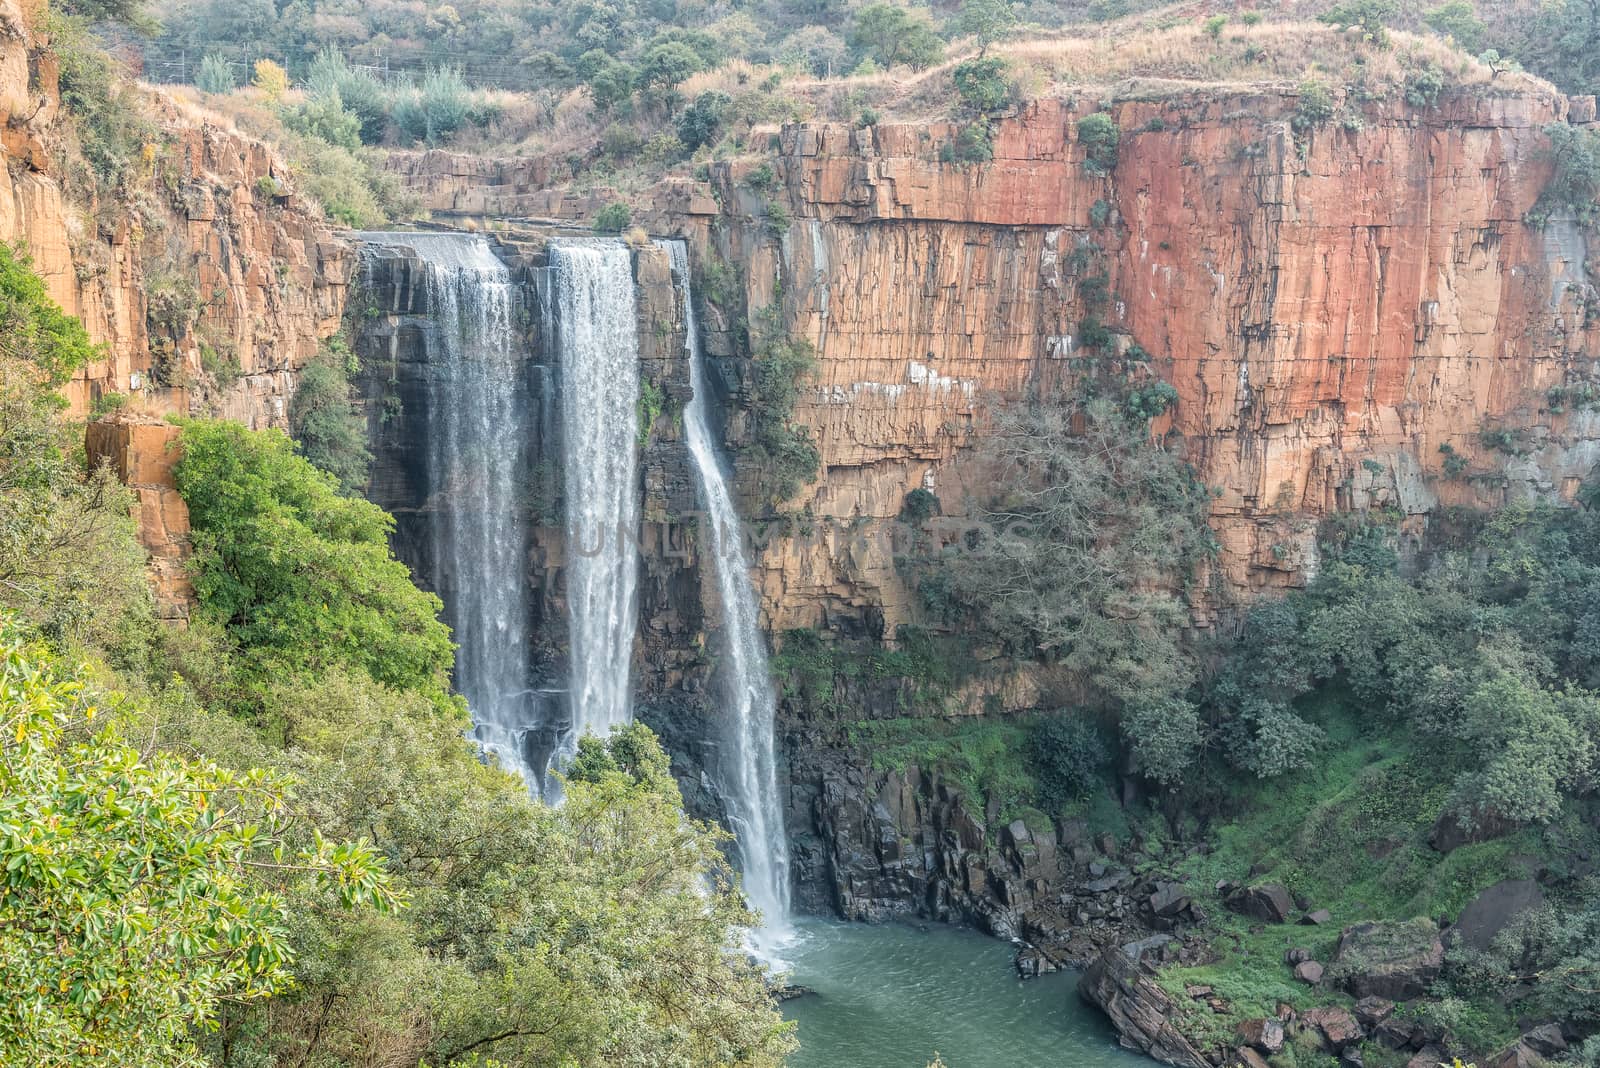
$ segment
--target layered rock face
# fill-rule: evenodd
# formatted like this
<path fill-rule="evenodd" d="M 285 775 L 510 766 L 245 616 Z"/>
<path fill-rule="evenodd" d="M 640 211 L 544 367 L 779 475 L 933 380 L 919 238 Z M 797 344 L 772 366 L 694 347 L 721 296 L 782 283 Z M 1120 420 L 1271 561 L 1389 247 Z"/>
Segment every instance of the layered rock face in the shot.
<path fill-rule="evenodd" d="M 17 0 L 0 0 L 0 108 L 6 123 L 0 147 L 6 166 L 0 178 L 0 240 L 21 242 L 58 304 L 82 319 L 91 336 L 105 344 L 107 359 L 81 370 L 64 392 L 79 416 L 105 393 L 124 393 L 135 413 L 215 413 L 253 425 L 282 425 L 297 370 L 338 327 L 351 260 L 346 245 L 315 215 L 298 205 L 286 170 L 264 145 L 239 135 L 191 107 L 149 92 L 136 104 L 152 109 L 161 140 L 146 146 L 141 174 L 129 180 L 140 189 L 138 209 L 97 201 L 95 192 L 58 170 L 57 152 L 73 153 L 74 133 L 60 106 L 57 57 L 47 50 L 48 36 Z"/>
<path fill-rule="evenodd" d="M 818 347 L 821 373 L 798 412 L 820 443 L 825 478 L 789 506 L 810 508 L 817 528 L 764 556 L 766 605 L 773 628 L 820 625 L 879 612 L 885 635 L 911 614 L 880 527 L 898 514 L 906 492 L 920 486 L 939 494 L 947 512 L 960 509 L 968 472 L 961 460 L 995 401 L 1064 390 L 1086 362 L 1140 345 L 1180 399 L 1156 427 L 1220 493 L 1213 508 L 1223 588 L 1236 597 L 1303 583 L 1316 571 L 1315 522 L 1343 508 L 1392 506 L 1414 521 L 1441 504 L 1498 505 L 1517 497 L 1570 495 L 1600 457 L 1600 420 L 1571 398 L 1593 392 L 1597 292 L 1584 267 L 1589 238 L 1559 212 L 1543 230 L 1524 222 L 1550 177 L 1543 126 L 1568 118 L 1563 96 L 1497 96 L 1461 91 L 1420 110 L 1395 101 L 1357 105 L 1360 123 L 1296 132 L 1293 94 L 1207 94 L 1109 105 L 1122 136 L 1115 166 L 1103 175 L 1086 166 L 1076 127 L 1096 102 L 1040 101 L 995 128 L 993 162 L 966 166 L 937 159 L 953 128 L 798 126 L 784 130 L 780 163 L 794 222 L 779 244 L 760 239 L 752 225 L 706 233 L 705 252 L 742 264 L 751 308 L 781 297 L 786 322 Z M 720 201 L 732 216 L 758 221 L 764 208 L 737 165 L 718 174 Z M 1080 336 L 1091 315 L 1113 333 L 1094 350 Z M 1082 282 L 1100 274 L 1108 299 L 1093 304 Z M 1215 606 L 1196 604 L 1202 623 Z"/>

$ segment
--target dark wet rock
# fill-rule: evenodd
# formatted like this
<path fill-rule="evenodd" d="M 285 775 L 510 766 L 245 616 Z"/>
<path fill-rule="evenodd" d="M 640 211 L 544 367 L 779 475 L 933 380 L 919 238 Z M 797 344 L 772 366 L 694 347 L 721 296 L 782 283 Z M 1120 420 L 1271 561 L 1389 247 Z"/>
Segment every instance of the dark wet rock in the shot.
<path fill-rule="evenodd" d="M 1429 838 L 1430 845 L 1439 852 L 1448 853 L 1467 844 L 1476 844 L 1494 840 L 1516 829 L 1516 824 L 1493 813 L 1479 813 L 1470 826 L 1464 824 L 1454 812 L 1447 810 L 1439 816 Z"/>
<path fill-rule="evenodd" d="M 1409 1000 L 1424 995 L 1440 972 L 1444 956 L 1443 944 L 1434 925 L 1425 919 L 1400 923 L 1359 923 L 1342 930 L 1333 961 L 1341 986 L 1357 998 L 1375 996 L 1397 1001 Z"/>
<path fill-rule="evenodd" d="M 1449 934 L 1451 945 L 1459 942 L 1479 951 L 1487 951 L 1496 936 L 1521 914 L 1544 903 L 1544 895 L 1537 882 L 1531 879 L 1519 880 L 1505 880 L 1483 889 L 1461 912 Z"/>
<path fill-rule="evenodd" d="M 1269 1054 L 1277 1053 L 1282 1047 L 1285 1040 L 1285 1032 L 1282 1022 L 1275 1018 L 1265 1017 L 1242 1021 L 1238 1026 L 1237 1031 L 1240 1041 L 1249 1046 Z"/>
<path fill-rule="evenodd" d="M 1231 911 L 1270 923 L 1286 923 L 1295 910 L 1294 901 L 1286 888 L 1278 884 L 1264 884 L 1256 886 L 1248 886 L 1235 890 L 1223 902 Z"/>
<path fill-rule="evenodd" d="M 1085 971 L 1078 984 L 1080 996 L 1106 1013 L 1116 1029 L 1123 1045 L 1180 1068 L 1210 1068 L 1210 1063 L 1171 1022 L 1176 1014 L 1172 999 L 1154 980 L 1151 972 L 1139 960 L 1148 949 L 1141 943 L 1132 943 L 1127 946 L 1109 949 Z"/>
<path fill-rule="evenodd" d="M 790 984 L 777 987 L 773 991 L 773 997 L 780 1002 L 784 1002 L 804 997 L 815 995 L 815 990 L 806 986 L 795 984 Z"/>

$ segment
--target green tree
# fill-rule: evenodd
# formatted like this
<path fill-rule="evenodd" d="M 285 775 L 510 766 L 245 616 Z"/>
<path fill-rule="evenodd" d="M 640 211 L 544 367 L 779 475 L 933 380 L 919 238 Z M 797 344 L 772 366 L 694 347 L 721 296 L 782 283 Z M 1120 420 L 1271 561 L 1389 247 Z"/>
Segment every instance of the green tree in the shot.
<path fill-rule="evenodd" d="M 315 877 L 347 903 L 388 909 L 398 903 L 382 864 L 368 847 L 316 842 L 302 849 L 290 847 L 284 780 L 260 771 L 238 774 L 203 760 L 139 752 L 111 726 L 94 732 L 96 715 L 105 724 L 119 701 L 93 696 L 83 675 L 23 646 L 14 622 L 0 617 L 0 855 L 6 858 L 0 890 L 0 964 L 8 994 L 0 1003 L 0 1062 L 41 1067 L 112 1064 L 153 1067 L 196 1063 L 190 1038 L 214 1017 L 221 1002 L 258 999 L 282 989 L 291 974 L 283 897 L 262 880 L 283 883 L 291 876 Z"/>
<path fill-rule="evenodd" d="M 1359 27 L 1365 40 L 1379 47 L 1387 47 L 1389 42 L 1387 24 L 1396 15 L 1398 8 L 1396 0 L 1346 0 L 1318 16 L 1318 20 L 1342 30 Z"/>
<path fill-rule="evenodd" d="M 1448 0 L 1441 5 L 1427 10 L 1424 14 L 1425 23 L 1438 34 L 1451 38 L 1463 50 L 1476 56 L 1483 48 L 1487 27 L 1476 15 L 1469 0 Z"/>
<path fill-rule="evenodd" d="M 337 97 L 342 108 L 357 116 L 359 123 L 359 140 L 365 144 L 376 144 L 382 140 L 388 118 L 388 94 L 383 85 L 369 72 L 352 67 L 341 52 L 331 48 L 324 48 L 313 61 L 306 77 L 306 88 L 315 97 Z"/>
<path fill-rule="evenodd" d="M 202 92 L 210 94 L 224 94 L 232 92 L 238 85 L 232 65 L 220 55 L 212 53 L 203 58 L 197 73 L 195 84 Z"/>
<path fill-rule="evenodd" d="M 391 110 L 391 118 L 410 139 L 434 146 L 448 139 L 466 122 L 471 106 L 471 93 L 459 71 L 445 66 L 428 69 L 419 87 L 403 91 L 395 97 Z"/>
<path fill-rule="evenodd" d="M 189 508 L 193 530 L 195 585 L 202 615 L 224 626 L 261 670 L 319 671 L 341 663 L 357 667 L 381 683 L 431 694 L 444 704 L 452 655 L 448 629 L 438 621 L 439 599 L 416 589 L 405 566 L 394 558 L 387 543 L 393 519 L 368 501 L 341 496 L 334 478 L 315 469 L 280 430 L 250 431 L 234 423 L 197 421 L 184 425 L 175 481 Z"/>
<path fill-rule="evenodd" d="M 600 112 L 605 113 L 618 109 L 629 100 L 639 79 L 638 71 L 598 49 L 583 55 L 578 62 L 578 71 L 596 107 Z"/>
<path fill-rule="evenodd" d="M 291 432 L 305 457 L 320 469 L 334 476 L 344 494 L 355 494 L 366 484 L 372 456 L 367 446 L 367 420 L 352 395 L 350 378 L 353 355 L 341 344 L 327 346 L 302 371 L 288 411 Z"/>
<path fill-rule="evenodd" d="M 973 37 L 980 45 L 980 58 L 986 56 L 988 47 L 1007 37 L 1017 24 L 1017 17 L 1007 0 L 964 0 L 959 9 L 948 25 L 950 32 L 957 36 Z"/>
<path fill-rule="evenodd" d="M 669 41 L 654 45 L 644 54 L 640 62 L 638 77 L 641 87 L 662 91 L 671 90 L 691 75 L 704 68 L 704 59 L 687 45 L 676 41 Z"/>
<path fill-rule="evenodd" d="M 903 65 L 922 70 L 939 62 L 943 55 L 943 46 L 936 34 L 926 13 L 889 3 L 873 3 L 856 11 L 847 42 L 858 55 L 871 59 L 882 68 Z"/>

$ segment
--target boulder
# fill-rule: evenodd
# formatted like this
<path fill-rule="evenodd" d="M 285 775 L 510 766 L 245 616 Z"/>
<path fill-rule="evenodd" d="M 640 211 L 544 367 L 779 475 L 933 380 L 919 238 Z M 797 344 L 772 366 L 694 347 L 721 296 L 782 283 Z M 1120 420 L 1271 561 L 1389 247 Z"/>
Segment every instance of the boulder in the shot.
<path fill-rule="evenodd" d="M 1162 917 L 1174 917 L 1190 906 L 1190 900 L 1180 883 L 1159 883 L 1147 899 L 1150 910 L 1156 915 Z"/>
<path fill-rule="evenodd" d="M 1327 1051 L 1337 1054 L 1353 1043 L 1360 1041 L 1364 1034 L 1361 1027 L 1353 1015 L 1346 1009 L 1334 1005 L 1309 1009 L 1301 1015 L 1302 1024 L 1314 1030 Z"/>
<path fill-rule="evenodd" d="M 1550 1063 L 1524 1040 L 1519 1039 L 1516 1043 L 1487 1060 L 1483 1068 L 1543 1068 Z"/>
<path fill-rule="evenodd" d="M 1319 926 L 1331 922 L 1332 918 L 1330 911 L 1326 909 L 1318 909 L 1304 915 L 1299 922 L 1303 925 Z"/>
<path fill-rule="evenodd" d="M 1444 947 L 1434 923 L 1423 918 L 1401 923 L 1366 922 L 1349 926 L 1342 931 L 1333 961 L 1340 985 L 1357 998 L 1378 997 L 1401 1001 L 1423 996 L 1437 977 L 1443 964 Z"/>
<path fill-rule="evenodd" d="M 1352 1045 L 1341 1052 L 1339 1060 L 1339 1068 L 1365 1068 L 1364 1058 L 1360 1045 Z"/>
<path fill-rule="evenodd" d="M 1313 960 L 1306 960 L 1295 965 L 1294 970 L 1295 978 L 1310 985 L 1316 985 L 1322 981 L 1325 969 L 1321 963 Z"/>
<path fill-rule="evenodd" d="M 1552 1056 L 1567 1051 L 1568 1044 L 1560 1026 L 1555 1023 L 1546 1023 L 1523 1034 L 1521 1041 L 1536 1052 L 1546 1056 Z"/>
<path fill-rule="evenodd" d="M 1480 951 L 1487 951 L 1495 936 L 1521 914 L 1544 903 L 1544 896 L 1537 882 L 1531 879 L 1503 880 L 1484 889 L 1462 910 L 1449 934 L 1451 945 L 1459 943 Z"/>
<path fill-rule="evenodd" d="M 1237 1033 L 1241 1042 L 1248 1046 L 1269 1054 L 1277 1053 L 1283 1046 L 1285 1039 L 1285 1030 L 1280 1020 L 1270 1017 L 1243 1020 L 1237 1027 Z"/>
<path fill-rule="evenodd" d="M 1083 973 L 1078 986 L 1080 996 L 1106 1013 L 1117 1031 L 1122 1045 L 1179 1068 L 1210 1068 L 1209 1062 L 1171 1022 L 1176 1014 L 1176 1007 L 1168 994 L 1156 983 L 1148 970 L 1139 963 L 1139 942 L 1125 947 L 1113 947 L 1105 952 Z"/>
<path fill-rule="evenodd" d="M 1285 887 L 1278 884 L 1264 884 L 1256 886 L 1248 886 L 1237 889 L 1226 898 L 1224 904 L 1232 911 L 1271 923 L 1286 923 L 1295 910 L 1294 900 Z"/>
<path fill-rule="evenodd" d="M 1249 1047 L 1242 1047 L 1236 1054 L 1237 1063 L 1245 1068 L 1270 1068 L 1269 1062 L 1260 1053 Z"/>
<path fill-rule="evenodd" d="M 1286 964 L 1293 965 L 1312 959 L 1312 954 L 1309 949 L 1301 947 L 1295 947 L 1286 951 L 1284 959 Z"/>
<path fill-rule="evenodd" d="M 1354 1007 L 1354 1012 L 1357 1019 L 1368 1030 L 1375 1028 L 1389 1018 L 1395 1010 L 1395 1003 L 1387 999 L 1376 997 L 1364 997 L 1358 1001 Z"/>
<path fill-rule="evenodd" d="M 1392 1050 L 1418 1049 L 1422 1047 L 1424 1040 L 1424 1033 L 1419 1023 L 1415 1020 L 1391 1015 L 1377 1024 L 1372 1030 L 1372 1037 L 1380 1044 Z"/>
<path fill-rule="evenodd" d="M 1431 1044 L 1424 1047 L 1414 1056 L 1406 1062 L 1406 1068 L 1437 1068 L 1442 1064 L 1449 1063 L 1449 1058 L 1441 1047 Z"/>

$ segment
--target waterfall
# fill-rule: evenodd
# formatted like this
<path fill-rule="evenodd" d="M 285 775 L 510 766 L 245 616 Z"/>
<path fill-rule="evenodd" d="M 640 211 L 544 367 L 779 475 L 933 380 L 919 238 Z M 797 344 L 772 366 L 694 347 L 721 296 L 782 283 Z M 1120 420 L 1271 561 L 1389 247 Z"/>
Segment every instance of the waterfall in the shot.
<path fill-rule="evenodd" d="M 637 478 L 639 362 L 634 283 L 629 250 L 618 241 L 562 240 L 549 245 L 559 369 L 567 546 L 567 582 L 570 628 L 570 695 L 573 735 L 566 748 L 569 755 L 577 737 L 590 732 L 602 738 L 631 719 L 630 670 L 636 622 L 636 589 L 639 564 L 637 536 L 640 489 Z"/>
<path fill-rule="evenodd" d="M 519 290 L 484 238 L 465 234 L 398 233 L 366 236 L 371 240 L 412 249 L 422 261 L 424 294 L 431 321 L 426 340 L 430 381 L 427 460 L 429 536 L 431 547 L 429 586 L 443 597 L 456 644 L 455 686 L 469 704 L 476 740 L 504 766 L 520 773 L 536 794 L 541 791 L 550 747 L 538 739 L 559 727 L 553 692 L 529 688 L 527 643 L 530 606 L 525 574 L 528 531 L 519 505 L 518 481 L 525 476 L 528 431 L 525 425 L 525 357 L 514 330 Z"/>
<path fill-rule="evenodd" d="M 700 502 L 703 506 L 702 555 L 712 564 L 723 612 L 719 669 L 726 698 L 732 754 L 719 776 L 741 866 L 745 893 L 764 921 L 756 946 L 768 952 L 789 936 L 789 857 L 777 784 L 774 745 L 775 696 L 740 524 L 710 428 L 707 380 L 694 312 L 686 245 L 682 240 L 664 241 L 682 289 L 693 397 L 684 410 L 684 431 L 698 476 Z"/>

